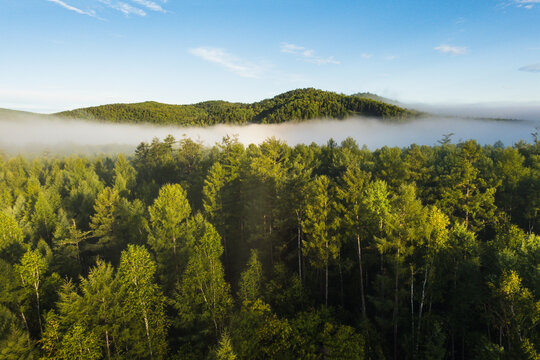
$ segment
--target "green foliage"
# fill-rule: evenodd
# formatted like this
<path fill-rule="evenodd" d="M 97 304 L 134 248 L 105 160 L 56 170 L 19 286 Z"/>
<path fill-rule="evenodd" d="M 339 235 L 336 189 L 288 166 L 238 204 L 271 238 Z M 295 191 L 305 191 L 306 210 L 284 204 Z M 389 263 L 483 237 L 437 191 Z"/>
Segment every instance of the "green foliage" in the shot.
<path fill-rule="evenodd" d="M 227 332 L 223 332 L 223 333 L 218 344 L 218 347 L 216 352 L 216 356 L 217 360 L 236 360 L 237 358 L 236 354 L 235 354 L 231 343 L 230 338 Z"/>
<path fill-rule="evenodd" d="M 188 250 L 185 240 L 185 228 L 184 223 L 191 213 L 191 208 L 188 202 L 184 189 L 178 184 L 168 184 L 161 188 L 158 196 L 148 210 L 150 217 L 150 226 L 148 243 L 151 246 L 159 261 L 162 280 L 168 290 L 172 289 L 179 279 L 180 267 L 182 260 L 186 261 L 186 251 Z"/>
<path fill-rule="evenodd" d="M 165 299 L 159 287 L 154 280 L 157 265 L 152 260 L 148 251 L 144 247 L 129 244 L 127 250 L 122 252 L 117 278 L 120 296 L 124 299 L 121 310 L 126 322 L 130 323 L 130 336 L 129 343 L 133 346 L 131 350 L 134 356 L 164 358 L 167 352 L 166 337 L 168 325 L 164 310 Z"/>
<path fill-rule="evenodd" d="M 197 235 L 193 244 L 193 249 L 179 285 L 175 304 L 180 318 L 180 327 L 189 331 L 192 337 L 200 336 L 212 339 L 217 339 L 224 329 L 225 323 L 230 314 L 233 302 L 230 292 L 230 285 L 225 281 L 223 269 L 220 259 L 223 251 L 219 235 L 211 224 L 204 220 L 201 215 L 197 214 L 192 222 Z"/>
<path fill-rule="evenodd" d="M 242 303 L 247 302 L 253 302 L 259 298 L 260 298 L 262 291 L 262 266 L 258 259 L 257 251 L 252 251 L 251 256 L 249 260 L 247 265 L 247 269 L 241 274 L 239 290 L 239 296 L 238 296 Z"/>
<path fill-rule="evenodd" d="M 188 139 L 175 140 L 172 136 L 140 145 L 133 157 L 41 157 L 29 161 L 21 157 L 0 157 L 0 358 L 83 359 L 217 359 L 364 359 L 400 358 L 405 359 L 537 359 L 539 352 L 540 238 L 537 234 L 540 174 L 538 142 L 504 146 L 481 146 L 472 141 L 453 144 L 448 134 L 438 145 L 370 150 L 360 147 L 352 140 L 290 147 L 275 138 L 247 148 L 231 136 L 210 148 Z M 340 97 L 307 89 L 255 104 L 240 121 L 234 119 L 241 104 L 229 107 L 231 121 L 278 122 L 294 113 L 296 119 L 348 113 Z M 227 105 L 216 101 L 203 105 L 218 115 Z"/>
<path fill-rule="evenodd" d="M 326 268 L 331 261 L 336 259 L 339 251 L 339 241 L 333 231 L 337 226 L 337 218 L 335 215 L 335 206 L 331 199 L 330 190 L 330 180 L 325 176 L 320 176 L 312 185 L 312 201 L 306 206 L 306 219 L 303 224 L 304 230 L 308 236 L 308 240 L 303 243 L 306 254 L 312 265 L 318 268 Z"/>
<path fill-rule="evenodd" d="M 125 122 L 167 124 L 175 124 L 185 126 L 206 126 L 218 124 L 280 123 L 292 120 L 304 120 L 322 118 L 343 118 L 358 115 L 387 118 L 401 119 L 420 115 L 416 112 L 384 102 L 381 98 L 374 99 L 370 97 L 352 95 L 348 96 L 331 92 L 309 88 L 295 90 L 279 95 L 273 98 L 250 104 L 232 103 L 221 101 L 210 101 L 189 105 L 172 105 L 153 102 L 148 102 L 129 104 L 114 104 L 85 108 L 62 112 L 57 114 L 66 117 L 114 122 Z"/>
<path fill-rule="evenodd" d="M 9 261 L 12 263 L 16 263 L 24 251 L 23 236 L 22 231 L 13 217 L 0 211 L 0 257 L 5 260 Z"/>

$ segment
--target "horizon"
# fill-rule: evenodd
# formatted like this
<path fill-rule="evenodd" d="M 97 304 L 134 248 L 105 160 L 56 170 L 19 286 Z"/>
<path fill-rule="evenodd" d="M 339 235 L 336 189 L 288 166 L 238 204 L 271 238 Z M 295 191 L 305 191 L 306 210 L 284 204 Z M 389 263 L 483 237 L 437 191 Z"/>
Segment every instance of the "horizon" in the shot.
<path fill-rule="evenodd" d="M 447 4 L 406 1 L 366 3 L 320 1 L 315 4 L 304 0 L 292 3 L 281 0 L 270 3 L 239 0 L 225 4 L 221 2 L 114 0 L 41 0 L 33 3 L 11 1 L 3 2 L 0 17 L 0 43 L 6 55 L 1 60 L 0 108 L 46 113 L 104 104 L 154 101 L 171 104 L 191 104 L 212 99 L 246 103 L 262 100 L 293 89 L 310 87 L 347 94 L 369 92 L 407 104 L 540 104 L 540 30 L 537 25 L 540 12 L 538 0 L 457 1 Z"/>

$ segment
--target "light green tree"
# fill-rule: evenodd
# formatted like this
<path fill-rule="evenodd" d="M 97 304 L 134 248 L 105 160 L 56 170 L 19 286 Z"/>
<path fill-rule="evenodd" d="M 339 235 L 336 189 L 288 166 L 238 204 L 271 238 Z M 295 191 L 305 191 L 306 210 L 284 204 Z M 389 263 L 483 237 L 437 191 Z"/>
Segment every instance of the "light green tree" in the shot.
<path fill-rule="evenodd" d="M 0 212 L 0 257 L 5 260 L 9 261 L 11 263 L 17 263 L 24 250 L 23 238 L 23 233 L 16 221 L 13 217 L 3 212 Z"/>
<path fill-rule="evenodd" d="M 232 306 L 232 301 L 229 284 L 225 281 L 223 267 L 220 260 L 223 250 L 219 235 L 213 226 L 198 213 L 193 220 L 197 234 L 191 254 L 180 284 L 176 304 L 183 327 L 194 328 L 207 336 L 213 333 L 217 337 L 221 333 Z M 202 322 L 202 326 L 195 325 Z"/>
<path fill-rule="evenodd" d="M 217 347 L 216 356 L 218 360 L 235 360 L 238 358 L 237 357 L 233 349 L 230 338 L 227 332 L 223 332 Z"/>
<path fill-rule="evenodd" d="M 88 330 L 84 325 L 77 323 L 66 333 L 62 340 L 61 346 L 60 357 L 62 359 L 93 360 L 102 359 L 100 339 L 96 336 L 94 332 Z"/>
<path fill-rule="evenodd" d="M 30 289 L 34 292 L 36 299 L 36 309 L 40 332 L 43 332 L 41 317 L 40 300 L 40 286 L 44 278 L 44 276 L 48 268 L 48 264 L 44 256 L 37 249 L 35 250 L 28 249 L 21 259 L 21 263 L 16 268 L 20 276 L 23 287 Z"/>
<path fill-rule="evenodd" d="M 356 241 L 357 254 L 358 258 L 362 314 L 365 319 L 366 315 L 366 307 L 362 252 L 362 246 L 361 241 L 367 236 L 366 221 L 367 214 L 363 205 L 365 185 L 369 179 L 369 175 L 364 172 L 356 165 L 351 165 L 346 171 L 342 178 L 342 186 L 336 188 L 337 196 L 341 201 L 339 208 L 342 219 L 342 227 L 344 231 L 342 236 L 343 242 Z"/>
<path fill-rule="evenodd" d="M 90 228 L 94 237 L 98 239 L 96 244 L 90 247 L 95 251 L 104 253 L 117 253 L 122 247 L 122 240 L 120 236 L 120 230 L 119 226 L 120 218 L 120 210 L 119 212 L 121 198 L 116 190 L 106 186 L 97 198 L 94 207 L 95 214 L 91 218 Z M 114 256 L 107 256 L 107 258 L 114 258 Z"/>
<path fill-rule="evenodd" d="M 129 342 L 134 356 L 154 358 L 164 358 L 167 352 L 166 334 L 168 325 L 164 310 L 165 299 L 159 287 L 154 280 L 156 265 L 152 260 L 149 253 L 144 247 L 130 244 L 122 253 L 117 275 L 122 306 L 121 310 L 130 326 L 129 335 Z"/>
<path fill-rule="evenodd" d="M 247 269 L 241 274 L 240 279 L 238 296 L 242 303 L 247 302 L 253 302 L 258 299 L 261 295 L 262 285 L 262 266 L 258 258 L 258 253 L 254 250 L 252 250 L 250 258 L 247 265 Z"/>
<path fill-rule="evenodd" d="M 161 188 L 158 196 L 152 205 L 148 209 L 150 217 L 150 225 L 148 242 L 152 249 L 156 255 L 160 265 L 160 273 L 166 284 L 167 289 L 171 289 L 178 280 L 178 273 L 180 270 L 180 261 L 185 260 L 186 252 L 186 248 L 185 243 L 181 242 L 185 229 L 182 225 L 190 215 L 191 209 L 184 190 L 179 184 L 167 184 Z"/>
<path fill-rule="evenodd" d="M 332 198 L 329 179 L 323 175 L 315 179 L 311 187 L 311 196 L 306 207 L 305 219 L 303 223 L 304 232 L 308 235 L 307 238 L 303 243 L 303 247 L 311 265 L 319 269 L 324 269 L 325 273 L 325 304 L 328 305 L 328 282 L 329 266 L 330 262 L 336 259 L 339 253 L 340 247 L 340 242 L 335 233 L 338 223 L 338 219 L 336 216 L 336 205 Z"/>
<path fill-rule="evenodd" d="M 117 159 L 114 168 L 114 174 L 113 179 L 114 183 L 113 188 L 123 197 L 129 197 L 135 187 L 136 183 L 137 172 L 136 171 L 123 154 L 120 154 Z"/>

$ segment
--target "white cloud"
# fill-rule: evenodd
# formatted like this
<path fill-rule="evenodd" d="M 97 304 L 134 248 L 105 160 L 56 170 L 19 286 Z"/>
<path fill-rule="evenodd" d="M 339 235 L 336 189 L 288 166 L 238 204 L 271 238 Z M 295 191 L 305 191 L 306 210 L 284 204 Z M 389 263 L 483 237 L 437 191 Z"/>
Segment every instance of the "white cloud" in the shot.
<path fill-rule="evenodd" d="M 301 58 L 305 61 L 319 65 L 332 64 L 338 65 L 340 62 L 336 60 L 331 56 L 324 58 L 316 55 L 315 50 L 305 48 L 305 47 L 294 44 L 288 43 L 282 43 L 280 47 L 281 52 L 296 55 Z"/>
<path fill-rule="evenodd" d="M 87 15 L 92 17 L 96 17 L 96 15 L 95 11 L 91 10 L 89 11 L 85 11 L 70 5 L 60 0 L 47 0 L 47 1 L 55 3 L 63 7 L 68 10 L 73 11 L 79 14 L 83 15 Z"/>
<path fill-rule="evenodd" d="M 316 57 L 308 57 L 307 56 L 306 61 L 314 64 L 321 65 L 330 64 L 339 65 L 340 63 L 339 61 L 335 60 L 333 56 L 331 56 L 326 58 Z"/>
<path fill-rule="evenodd" d="M 456 55 L 461 55 L 465 54 L 468 51 L 467 47 L 461 47 L 444 44 L 443 44 L 434 48 L 434 50 L 438 51 L 438 52 L 447 54 Z"/>
<path fill-rule="evenodd" d="M 392 61 L 398 58 L 397 57 L 396 55 L 387 55 L 389 56 L 385 56 L 384 59 L 388 61 Z"/>
<path fill-rule="evenodd" d="M 242 77 L 251 78 L 259 78 L 262 74 L 262 68 L 259 66 L 245 62 L 231 55 L 222 49 L 209 47 L 199 47 L 197 48 L 189 49 L 189 53 L 202 59 L 222 66 L 228 70 Z"/>
<path fill-rule="evenodd" d="M 131 0 L 134 2 L 140 5 L 145 7 L 150 10 L 154 11 L 161 12 L 165 13 L 166 11 L 158 4 L 152 1 L 144 0 Z"/>
<path fill-rule="evenodd" d="M 359 56 L 363 59 L 368 59 L 372 58 L 373 55 L 369 53 L 363 53 Z"/>
<path fill-rule="evenodd" d="M 538 64 L 533 64 L 521 67 L 522 68 L 519 68 L 520 71 L 531 72 L 540 72 L 540 63 L 536 63 Z"/>
<path fill-rule="evenodd" d="M 98 0 L 96 1 L 127 16 L 131 15 L 146 16 L 147 14 L 144 9 L 156 12 L 166 13 L 167 11 L 158 2 L 150 0 Z M 103 19 L 99 17 L 95 10 L 83 10 L 67 3 L 62 0 L 46 0 L 55 3 L 69 10 L 77 13 L 94 17 L 103 20 Z M 167 3 L 163 0 L 158 0 L 162 3 Z M 97 6 L 95 6 L 98 11 Z"/>
<path fill-rule="evenodd" d="M 102 0 L 97 0 L 100 2 L 111 8 L 121 12 L 125 15 L 127 16 L 132 14 L 140 16 L 146 16 L 146 12 L 143 10 L 126 3 L 120 1 Z"/>
<path fill-rule="evenodd" d="M 540 0 L 511 0 L 511 4 L 513 4 L 519 7 L 522 7 L 528 9 L 532 9 L 535 5 L 540 4 Z"/>
<path fill-rule="evenodd" d="M 283 52 L 286 53 L 297 54 L 305 50 L 305 48 L 294 44 L 284 43 L 282 43 L 280 48 L 282 53 Z"/>

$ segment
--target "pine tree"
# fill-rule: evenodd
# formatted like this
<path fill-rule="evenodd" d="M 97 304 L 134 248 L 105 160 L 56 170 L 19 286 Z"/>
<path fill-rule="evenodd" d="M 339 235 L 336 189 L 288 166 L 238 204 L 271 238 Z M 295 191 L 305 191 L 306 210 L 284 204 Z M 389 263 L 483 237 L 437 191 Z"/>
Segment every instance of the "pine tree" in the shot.
<path fill-rule="evenodd" d="M 317 177 L 312 184 L 311 197 L 306 208 L 306 216 L 303 225 L 307 238 L 303 243 L 306 255 L 312 265 L 317 268 L 325 270 L 325 305 L 328 305 L 328 280 L 329 264 L 338 257 L 340 246 L 340 242 L 335 233 L 338 223 L 335 214 L 336 206 L 332 199 L 329 179 L 325 175 Z"/>
<path fill-rule="evenodd" d="M 218 347 L 216 352 L 216 356 L 218 360 L 235 360 L 238 358 L 237 357 L 233 350 L 230 338 L 227 332 L 223 332 L 219 342 Z"/>
<path fill-rule="evenodd" d="M 337 196 L 342 202 L 340 207 L 340 211 L 342 218 L 342 226 L 344 230 L 343 242 L 355 241 L 357 246 L 357 252 L 359 269 L 360 289 L 362 312 L 363 317 L 366 318 L 366 306 L 364 280 L 362 252 L 362 246 L 361 241 L 367 236 L 366 221 L 366 216 L 363 205 L 364 188 L 369 176 L 357 166 L 353 165 L 347 169 L 342 179 L 343 185 L 337 188 Z"/>
<path fill-rule="evenodd" d="M 149 253 L 144 247 L 130 244 L 122 254 L 117 275 L 117 281 L 120 287 L 119 294 L 122 306 L 121 310 L 129 326 L 129 339 L 125 339 L 130 346 L 133 356 L 163 359 L 167 352 L 166 336 L 168 324 L 164 311 L 165 299 L 154 279 L 156 269 L 156 265 L 152 260 Z"/>
<path fill-rule="evenodd" d="M 21 263 L 16 267 L 20 275 L 22 286 L 30 289 L 34 292 L 36 299 L 36 309 L 40 332 L 41 333 L 43 332 L 43 328 L 41 319 L 40 298 L 40 285 L 41 285 L 48 267 L 48 263 L 42 254 L 37 249 L 35 250 L 28 249 L 21 259 Z"/>
<path fill-rule="evenodd" d="M 242 303 L 247 302 L 253 302 L 261 297 L 262 283 L 262 265 L 258 259 L 258 255 L 256 251 L 252 250 L 250 258 L 247 265 L 247 269 L 241 274 L 239 286 L 239 291 L 238 296 Z"/>
<path fill-rule="evenodd" d="M 232 301 L 229 284 L 225 281 L 223 268 L 220 260 L 223 250 L 219 235 L 212 225 L 201 217 L 198 213 L 193 220 L 193 225 L 198 235 L 195 239 L 192 252 L 180 283 L 175 306 L 178 309 L 182 328 L 192 329 L 193 335 L 199 332 L 204 336 L 208 336 L 216 338 L 221 334 L 232 306 Z"/>
<path fill-rule="evenodd" d="M 186 261 L 186 245 L 183 238 L 185 231 L 184 223 L 191 213 L 191 208 L 186 197 L 186 193 L 179 184 L 169 184 L 162 187 L 152 206 L 148 208 L 150 219 L 149 237 L 148 242 L 152 249 L 156 254 L 159 261 L 160 267 L 159 271 L 165 283 L 168 290 L 173 288 L 174 285 L 178 280 L 180 270 L 181 260 Z"/>

